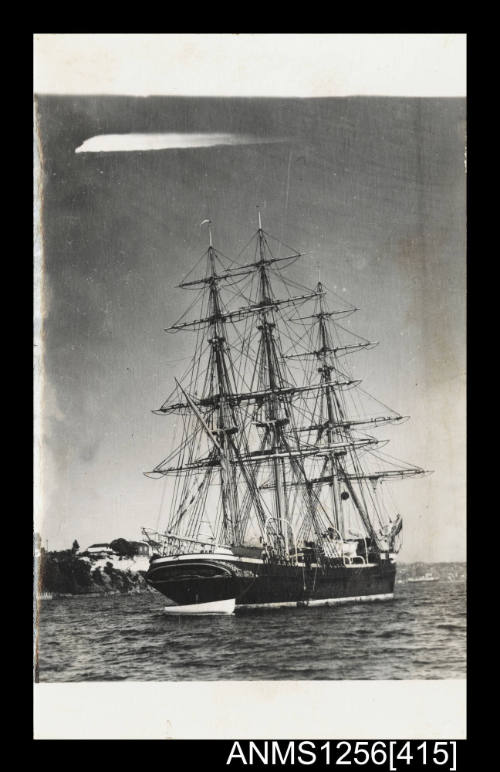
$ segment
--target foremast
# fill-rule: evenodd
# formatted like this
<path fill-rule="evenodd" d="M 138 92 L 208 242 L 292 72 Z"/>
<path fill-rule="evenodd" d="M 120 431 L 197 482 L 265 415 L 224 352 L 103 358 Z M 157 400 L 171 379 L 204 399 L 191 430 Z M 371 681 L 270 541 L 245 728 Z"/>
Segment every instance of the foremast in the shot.
<path fill-rule="evenodd" d="M 219 466 L 222 513 L 222 541 L 226 544 L 238 542 L 238 488 L 236 482 L 235 449 L 230 437 L 238 431 L 238 424 L 233 405 L 228 400 L 228 395 L 232 392 L 231 381 L 226 360 L 227 345 L 225 331 L 225 322 L 221 312 L 218 282 L 211 228 L 209 223 L 209 234 L 208 260 L 210 269 L 209 278 L 209 308 L 210 318 L 208 340 L 211 347 L 211 361 L 208 368 L 212 375 L 210 379 L 210 396 L 214 398 L 216 418 L 216 427 L 212 430 L 218 441 L 215 459 Z"/>

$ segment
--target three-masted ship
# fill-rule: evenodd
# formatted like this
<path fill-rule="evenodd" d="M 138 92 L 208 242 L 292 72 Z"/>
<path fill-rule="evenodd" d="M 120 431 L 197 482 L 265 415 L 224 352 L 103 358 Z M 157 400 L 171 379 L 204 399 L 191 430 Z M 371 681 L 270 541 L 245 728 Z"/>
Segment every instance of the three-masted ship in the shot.
<path fill-rule="evenodd" d="M 191 305 L 201 307 L 197 319 L 185 321 L 183 317 L 166 331 L 173 333 L 189 332 L 194 335 L 193 354 L 188 367 L 156 414 L 173 417 L 176 436 L 172 452 L 147 475 L 165 480 L 164 496 L 170 501 L 168 522 L 164 530 L 142 529 L 153 551 L 146 580 L 167 598 L 166 611 L 174 613 L 229 613 L 246 609 L 331 605 L 348 602 L 392 599 L 396 572 L 395 557 L 401 543 L 402 519 L 384 495 L 390 480 L 425 474 L 423 469 L 394 460 L 380 451 L 385 443 L 370 432 L 387 423 L 400 423 L 406 419 L 366 393 L 347 367 L 348 356 L 376 345 L 349 330 L 342 321 L 357 309 L 336 296 L 335 307 L 331 307 L 326 288 L 319 280 L 314 289 L 303 288 L 291 279 L 289 268 L 303 256 L 263 230 L 259 212 L 259 227 L 237 262 L 227 257 L 213 245 L 210 227 L 209 245 L 203 257 L 206 272 L 195 279 L 188 276 L 179 286 L 197 293 Z"/>

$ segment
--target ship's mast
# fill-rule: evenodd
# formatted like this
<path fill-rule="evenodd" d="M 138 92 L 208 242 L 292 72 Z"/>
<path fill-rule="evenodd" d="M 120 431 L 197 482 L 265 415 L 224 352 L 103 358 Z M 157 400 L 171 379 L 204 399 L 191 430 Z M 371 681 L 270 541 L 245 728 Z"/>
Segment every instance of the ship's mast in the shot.
<path fill-rule="evenodd" d="M 341 456 L 335 456 L 332 452 L 326 461 L 322 474 L 329 468 L 329 473 L 327 477 L 332 493 L 332 508 L 337 531 L 345 539 L 346 533 L 342 504 L 342 498 L 339 494 L 339 478 L 343 481 L 366 529 L 367 534 L 371 537 L 374 545 L 377 543 L 376 534 L 370 517 L 363 503 L 353 487 L 346 473 L 346 469 Z M 329 447 L 340 437 L 346 442 L 347 452 L 357 466 L 356 444 L 353 437 L 340 400 L 333 386 L 329 385 L 325 389 L 325 395 L 327 410 L 326 433 Z M 319 310 L 316 315 L 319 327 L 319 348 L 315 353 L 321 363 L 319 370 L 322 382 L 330 384 L 332 372 L 337 372 L 336 359 L 336 350 L 333 343 L 329 327 L 331 315 L 324 306 L 324 294 L 319 296 Z M 352 348 L 364 348 L 367 344 L 360 344 Z M 317 290 L 323 290 L 322 284 L 318 281 Z"/>
<path fill-rule="evenodd" d="M 238 523 L 238 492 L 233 470 L 231 466 L 232 454 L 232 447 L 228 439 L 229 435 L 237 432 L 236 417 L 227 400 L 227 396 L 231 391 L 230 380 L 225 358 L 226 337 L 224 320 L 221 314 L 220 302 L 215 260 L 215 252 L 212 241 L 212 231 L 209 227 L 209 238 L 208 257 L 210 268 L 209 299 L 210 320 L 208 340 L 212 348 L 211 357 L 214 364 L 215 386 L 215 392 L 218 396 L 217 425 L 213 432 L 218 436 L 219 446 L 219 455 L 222 509 L 223 513 L 222 534 L 223 543 L 228 544 L 234 543 L 237 539 Z"/>
<path fill-rule="evenodd" d="M 262 372 L 267 374 L 267 382 L 263 385 L 272 393 L 267 403 L 266 417 L 267 429 L 271 437 L 271 446 L 273 479 L 275 494 L 276 518 L 280 525 L 280 531 L 284 541 L 285 553 L 288 553 L 288 526 L 289 520 L 285 462 L 284 457 L 277 457 L 282 444 L 282 427 L 287 421 L 281 414 L 278 397 L 275 390 L 284 386 L 280 377 L 275 341 L 273 336 L 274 322 L 268 318 L 272 311 L 263 310 L 258 328 L 261 333 L 261 340 L 263 355 Z M 259 301 L 264 309 L 270 306 L 273 299 L 271 293 L 268 271 L 269 267 L 265 252 L 264 233 L 262 227 L 260 209 L 258 215 L 259 220 L 258 239 L 260 262 L 259 269 Z"/>
<path fill-rule="evenodd" d="M 350 498 L 361 520 L 374 548 L 378 549 L 378 537 L 363 492 L 363 485 L 367 483 L 375 484 L 379 480 L 421 474 L 425 471 L 417 467 L 381 471 L 377 474 L 364 473 L 358 458 L 357 448 L 362 444 L 352 435 L 352 429 L 358 425 L 376 425 L 387 422 L 396 423 L 406 418 L 396 413 L 371 419 L 354 419 L 348 416 L 333 381 L 332 372 L 339 373 L 337 358 L 337 354 L 350 354 L 357 350 L 371 348 L 377 344 L 364 340 L 359 343 L 341 346 L 335 345 L 332 336 L 330 326 L 335 312 L 328 311 L 325 307 L 323 285 L 319 281 L 316 288 L 319 298 L 319 310 L 313 317 L 317 319 L 318 331 L 318 347 L 309 353 L 317 358 L 321 365 L 318 369 L 321 376 L 320 382 L 325 384 L 326 419 L 320 414 L 318 423 L 305 429 L 319 429 L 318 440 L 326 429 L 327 445 L 334 448 L 337 442 L 345 443 L 345 453 L 338 454 L 330 453 L 325 461 L 320 477 L 310 480 L 315 485 L 328 484 L 331 490 L 332 510 L 336 527 L 342 538 L 346 538 L 346 527 L 342 502 L 343 498 Z M 350 458 L 353 471 L 348 473 L 345 458 Z M 341 484 L 348 490 L 340 495 Z M 378 441 L 374 440 L 371 444 L 379 445 Z"/>
<path fill-rule="evenodd" d="M 318 358 L 321 364 L 319 368 L 322 383 L 329 383 L 331 379 L 331 374 L 334 369 L 328 361 L 328 350 L 332 347 L 329 340 L 325 314 L 323 293 L 321 294 L 319 300 L 319 311 L 318 315 L 320 338 L 320 347 L 318 353 Z M 337 532 L 344 537 L 344 526 L 338 487 L 335 458 L 331 451 L 326 461 L 329 466 L 331 478 L 330 488 L 331 492 L 333 518 Z M 327 436 L 328 444 L 331 448 L 334 441 L 334 428 L 336 424 L 335 412 L 333 403 L 335 396 L 332 386 L 326 386 L 325 391 L 325 397 L 327 409 Z M 317 291 L 322 293 L 324 288 L 318 280 Z"/>
<path fill-rule="evenodd" d="M 274 315 L 275 306 L 283 302 L 274 298 L 271 286 L 269 272 L 272 262 L 267 256 L 267 243 L 259 212 L 259 226 L 257 234 L 258 254 L 258 305 L 261 309 L 259 323 L 261 360 L 260 364 L 261 386 L 266 394 L 265 409 L 266 421 L 259 421 L 260 426 L 265 426 L 268 445 L 268 458 L 271 462 L 271 480 L 263 487 L 273 489 L 275 510 L 285 553 L 289 553 L 289 529 L 292 521 L 290 489 L 293 485 L 302 488 L 298 503 L 295 499 L 301 521 L 300 526 L 306 534 L 312 528 L 317 540 L 321 540 L 322 534 L 331 523 L 308 478 L 305 465 L 305 458 L 316 451 L 301 446 L 295 427 L 294 411 L 292 405 L 294 395 L 312 390 L 321 391 L 325 384 L 297 386 L 288 386 L 282 370 L 283 364 L 282 346 Z M 294 438 L 296 446 L 290 445 L 290 437 Z M 287 476 L 287 464 L 289 464 L 289 480 Z M 317 289 L 312 296 L 317 296 Z"/>

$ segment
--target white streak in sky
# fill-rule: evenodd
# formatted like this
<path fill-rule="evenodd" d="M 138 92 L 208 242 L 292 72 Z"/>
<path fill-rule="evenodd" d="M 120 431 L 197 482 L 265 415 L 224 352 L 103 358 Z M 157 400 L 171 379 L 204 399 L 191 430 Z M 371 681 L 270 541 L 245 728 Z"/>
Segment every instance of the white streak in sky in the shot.
<path fill-rule="evenodd" d="M 239 145 L 283 142 L 285 138 L 268 138 L 243 134 L 215 133 L 132 133 L 128 134 L 112 134 L 98 135 L 85 140 L 75 151 L 76 153 L 89 152 L 107 152 L 142 151 L 172 149 L 182 149 L 228 145 Z"/>

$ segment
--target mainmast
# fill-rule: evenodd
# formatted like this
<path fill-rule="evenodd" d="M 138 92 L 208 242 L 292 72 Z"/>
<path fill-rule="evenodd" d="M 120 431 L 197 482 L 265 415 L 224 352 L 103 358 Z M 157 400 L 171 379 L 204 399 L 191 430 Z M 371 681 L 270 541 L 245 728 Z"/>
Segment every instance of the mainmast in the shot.
<path fill-rule="evenodd" d="M 259 301 L 263 309 L 260 318 L 260 322 L 257 327 L 261 334 L 261 346 L 262 354 L 261 371 L 264 382 L 260 385 L 271 392 L 266 408 L 266 419 L 263 423 L 270 438 L 270 445 L 272 460 L 273 481 L 275 494 L 276 518 L 279 524 L 279 529 L 284 541 L 284 548 L 286 555 L 289 551 L 288 538 L 289 517 L 286 478 L 285 457 L 277 455 L 283 446 L 282 427 L 288 423 L 288 418 L 283 417 L 277 393 L 277 389 L 283 388 L 284 384 L 281 377 L 273 332 L 275 325 L 274 320 L 268 318 L 272 313 L 272 309 L 267 310 L 273 301 L 268 273 L 269 267 L 265 252 L 265 239 L 259 210 L 258 244 L 260 261 L 259 268 Z"/>
<path fill-rule="evenodd" d="M 258 272 L 257 304 L 260 308 L 260 317 L 257 327 L 260 333 L 260 360 L 256 364 L 260 389 L 265 398 L 256 411 L 262 417 L 254 423 L 265 430 L 260 452 L 262 461 L 271 462 L 271 479 L 259 488 L 274 490 L 274 507 L 285 554 L 289 554 L 289 528 L 294 539 L 291 488 L 298 485 L 301 489 L 299 496 L 294 498 L 293 507 L 299 516 L 300 534 L 308 534 L 312 528 L 319 543 L 325 530 L 331 523 L 316 494 L 306 472 L 305 459 L 317 453 L 317 449 L 302 446 L 296 430 L 293 402 L 295 397 L 313 391 L 323 391 L 325 382 L 314 385 L 290 385 L 286 378 L 291 376 L 283 370 L 285 366 L 279 330 L 276 323 L 275 315 L 282 300 L 275 299 L 272 291 L 269 272 L 274 258 L 268 258 L 269 249 L 259 213 L 259 227 L 257 232 Z M 339 389 L 353 384 L 346 382 L 338 382 Z M 317 288 L 311 296 L 317 299 L 318 293 Z M 292 437 L 295 443 L 295 448 L 290 441 Z"/>

